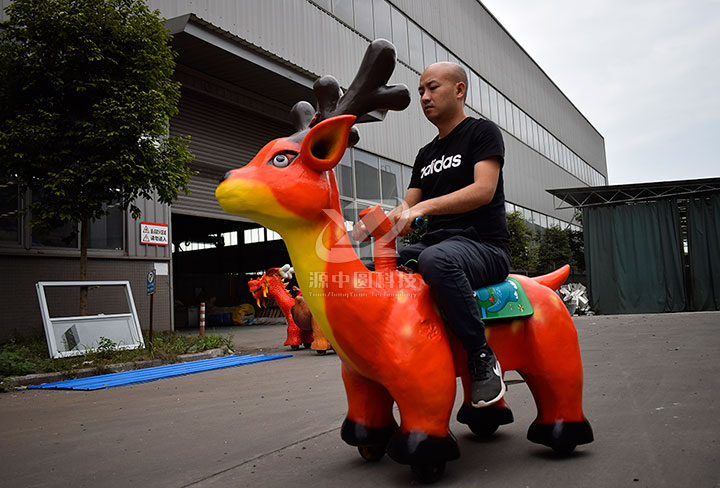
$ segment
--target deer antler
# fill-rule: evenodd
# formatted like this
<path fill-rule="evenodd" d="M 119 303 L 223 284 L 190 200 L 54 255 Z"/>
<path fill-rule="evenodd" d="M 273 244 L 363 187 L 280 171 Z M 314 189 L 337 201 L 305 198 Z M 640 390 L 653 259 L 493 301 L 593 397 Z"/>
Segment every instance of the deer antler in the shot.
<path fill-rule="evenodd" d="M 394 69 L 396 62 L 395 48 L 391 43 L 383 39 L 377 39 L 369 45 L 356 75 L 346 93 L 343 93 L 337 80 L 332 75 L 326 75 L 316 81 L 313 88 L 318 102 L 318 109 L 311 117 L 312 106 L 307 102 L 298 102 L 291 111 L 294 127 L 299 132 L 309 128 L 326 119 L 339 115 L 349 114 L 360 117 L 374 110 L 402 110 L 410 104 L 409 90 L 404 84 L 386 85 Z M 349 137 L 348 146 L 354 145 L 360 138 L 354 126 Z"/>

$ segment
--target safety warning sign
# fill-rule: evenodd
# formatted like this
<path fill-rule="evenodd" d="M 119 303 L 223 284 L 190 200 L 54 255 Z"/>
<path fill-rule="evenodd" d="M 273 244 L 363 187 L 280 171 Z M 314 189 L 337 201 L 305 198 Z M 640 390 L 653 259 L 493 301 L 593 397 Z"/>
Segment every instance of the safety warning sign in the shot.
<path fill-rule="evenodd" d="M 140 222 L 140 244 L 167 246 L 169 243 L 169 230 L 167 224 L 163 224 L 147 222 Z"/>

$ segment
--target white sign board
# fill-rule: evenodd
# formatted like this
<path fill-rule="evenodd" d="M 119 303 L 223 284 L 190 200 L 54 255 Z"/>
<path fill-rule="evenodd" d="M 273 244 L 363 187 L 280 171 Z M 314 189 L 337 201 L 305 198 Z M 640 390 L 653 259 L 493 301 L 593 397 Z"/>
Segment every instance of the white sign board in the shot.
<path fill-rule="evenodd" d="M 147 222 L 140 222 L 140 237 L 141 235 L 140 244 L 167 246 L 169 243 L 169 229 L 167 224 L 162 224 Z"/>

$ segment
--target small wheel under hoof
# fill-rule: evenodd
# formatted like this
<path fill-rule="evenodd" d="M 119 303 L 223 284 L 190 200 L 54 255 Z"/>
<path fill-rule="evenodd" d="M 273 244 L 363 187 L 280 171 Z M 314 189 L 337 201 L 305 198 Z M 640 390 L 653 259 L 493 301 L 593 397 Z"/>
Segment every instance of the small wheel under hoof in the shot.
<path fill-rule="evenodd" d="M 291 345 L 291 350 L 295 350 L 293 351 L 299 350 L 300 345 Z"/>
<path fill-rule="evenodd" d="M 321 356 L 326 355 L 327 351 L 328 350 L 316 350 L 316 354 Z"/>
<path fill-rule="evenodd" d="M 446 462 L 441 462 L 433 463 L 415 464 L 411 465 L 411 470 L 413 474 L 417 479 L 419 481 L 424 484 L 429 484 L 437 482 L 443 477 L 446 464 Z"/>
<path fill-rule="evenodd" d="M 311 343 L 303 343 L 304 348 L 306 349 L 310 349 L 311 345 Z"/>
<path fill-rule="evenodd" d="M 373 445 L 366 446 L 358 446 L 358 451 L 363 459 L 369 462 L 377 462 L 383 458 L 386 451 L 385 446 Z"/>
<path fill-rule="evenodd" d="M 479 437 L 488 437 L 495 433 L 499 427 L 499 424 L 495 423 L 490 423 L 484 422 L 482 423 L 470 423 L 468 426 L 473 433 Z"/>

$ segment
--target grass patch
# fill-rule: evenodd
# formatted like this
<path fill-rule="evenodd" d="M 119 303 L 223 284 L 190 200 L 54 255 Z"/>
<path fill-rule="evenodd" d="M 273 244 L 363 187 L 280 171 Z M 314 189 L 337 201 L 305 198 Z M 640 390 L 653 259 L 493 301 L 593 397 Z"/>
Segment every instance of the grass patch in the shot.
<path fill-rule="evenodd" d="M 160 359 L 164 362 L 174 362 L 178 355 L 201 352 L 207 350 L 225 347 L 232 350 L 231 336 L 208 335 L 203 337 L 179 335 L 171 331 L 163 331 L 153 333 L 153 341 L 149 342 L 147 335 L 143 332 L 146 347 L 133 350 L 116 350 L 112 341 L 104 340 L 96 352 L 74 357 L 53 359 L 49 357 L 45 335 L 26 338 L 15 337 L 0 346 L 0 382 L 8 377 L 37 373 L 58 372 L 71 372 L 78 369 L 93 367 L 101 370 L 112 364 L 156 359 Z"/>

